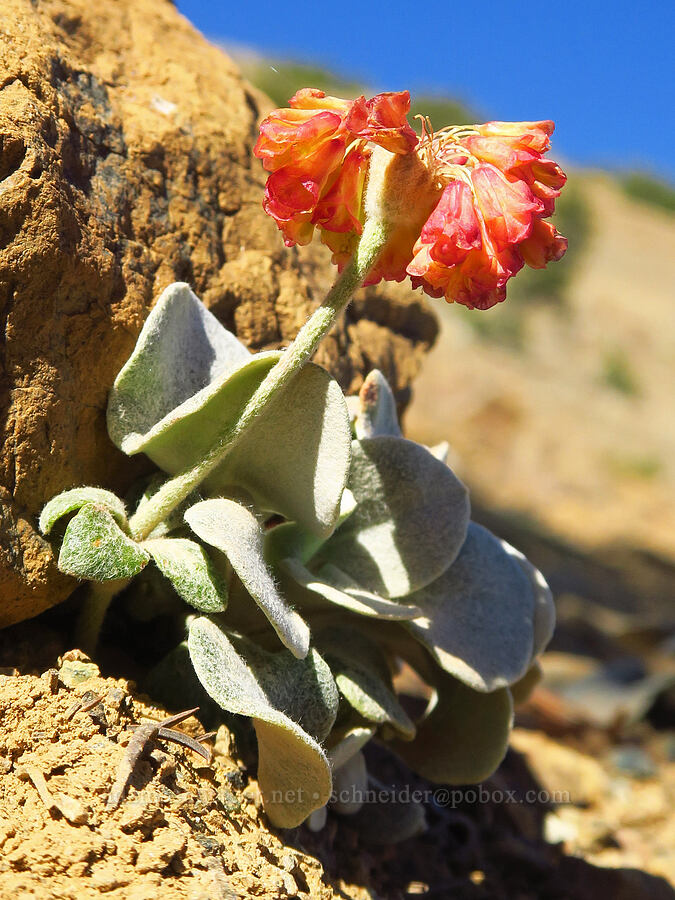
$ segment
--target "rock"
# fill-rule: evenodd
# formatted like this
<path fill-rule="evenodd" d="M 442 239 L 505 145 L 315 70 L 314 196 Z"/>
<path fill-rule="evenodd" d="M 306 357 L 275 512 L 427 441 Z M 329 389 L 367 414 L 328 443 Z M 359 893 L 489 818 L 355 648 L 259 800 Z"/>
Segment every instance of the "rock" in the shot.
<path fill-rule="evenodd" d="M 333 277 L 324 248 L 289 252 L 261 207 L 263 172 L 251 153 L 259 110 L 256 97 L 230 60 L 193 30 L 168 0 L 56 0 L 42 5 L 26 0 L 5 0 L 0 38 L 0 308 L 5 324 L 5 341 L 0 352 L 0 421 L 4 422 L 0 480 L 0 626 L 33 616 L 69 595 L 76 583 L 58 574 L 49 545 L 36 532 L 36 517 L 45 501 L 62 490 L 86 483 L 124 491 L 135 474 L 107 437 L 104 414 L 108 389 L 131 349 L 154 298 L 171 280 L 187 280 L 216 314 L 254 350 L 290 341 Z M 398 288 L 366 292 L 316 357 L 348 388 L 357 389 L 364 371 L 377 366 L 391 379 L 403 403 L 421 354 L 435 338 L 436 323 L 422 301 Z"/>
<path fill-rule="evenodd" d="M 608 793 L 612 781 L 599 762 L 589 756 L 569 747 L 557 743 L 544 734 L 517 728 L 512 733 L 511 744 L 516 750 L 524 755 L 532 772 L 553 803 L 560 804 L 591 805 Z"/>

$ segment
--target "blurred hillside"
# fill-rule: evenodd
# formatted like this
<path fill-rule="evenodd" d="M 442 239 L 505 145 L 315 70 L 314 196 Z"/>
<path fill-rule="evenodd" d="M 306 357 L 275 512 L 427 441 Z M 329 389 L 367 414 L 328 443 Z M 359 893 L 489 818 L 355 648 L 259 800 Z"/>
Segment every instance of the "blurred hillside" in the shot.
<path fill-rule="evenodd" d="M 451 445 L 451 465 L 470 486 L 479 517 L 532 553 L 558 588 L 627 610 L 661 612 L 672 617 L 672 589 L 675 560 L 675 432 L 672 397 L 675 350 L 674 294 L 671 258 L 675 239 L 675 190 L 642 172 L 626 175 L 576 171 L 564 165 L 570 177 L 556 211 L 556 225 L 570 240 L 565 259 L 543 271 L 523 270 L 509 285 L 507 302 L 485 313 L 433 300 L 441 325 L 440 337 L 419 375 L 405 423 L 408 436 L 431 444 L 447 438 Z M 307 65 L 263 61 L 253 56 L 240 59 L 250 80 L 281 106 L 300 86 L 314 86 L 342 96 L 355 96 L 364 86 Z M 476 115 L 453 99 L 417 96 L 412 113 L 425 112 L 437 128 L 452 122 L 476 121 Z"/>
<path fill-rule="evenodd" d="M 673 309 L 672 249 L 675 244 L 675 218 L 663 209 L 635 201 L 608 175 L 572 173 L 568 187 L 587 212 L 564 230 L 570 241 L 569 268 L 536 273 L 538 294 L 531 293 L 525 278 L 503 305 L 482 314 L 440 304 L 436 308 L 443 321 L 440 339 L 425 363 L 406 422 L 409 433 L 422 441 L 448 437 L 457 455 L 460 470 L 479 496 L 498 508 L 537 517 L 553 532 L 587 549 L 621 543 L 675 559 L 675 420 L 672 407 L 673 366 L 675 362 L 675 319 Z"/>

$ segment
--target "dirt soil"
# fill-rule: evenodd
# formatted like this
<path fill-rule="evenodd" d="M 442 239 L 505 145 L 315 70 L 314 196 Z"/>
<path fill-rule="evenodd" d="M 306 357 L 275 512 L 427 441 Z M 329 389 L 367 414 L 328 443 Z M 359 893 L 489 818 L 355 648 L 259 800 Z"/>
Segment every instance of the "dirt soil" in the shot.
<path fill-rule="evenodd" d="M 164 719 L 169 714 L 135 697 L 124 679 L 101 679 L 96 666 L 76 651 L 62 656 L 60 666 L 40 676 L 0 677 L 0 703 L 2 707 L 0 779 L 1 896 L 84 900 L 101 896 L 142 900 L 161 892 L 165 898 L 222 899 L 249 896 L 268 898 L 305 896 L 328 899 L 333 893 L 323 882 L 319 861 L 287 847 L 261 824 L 256 784 L 245 785 L 243 774 L 228 754 L 228 732 L 224 729 L 216 735 L 213 764 L 209 766 L 190 751 L 162 741 L 150 745 L 148 755 L 135 768 L 126 797 L 115 811 L 105 807 L 112 785 L 129 746 L 133 722 Z M 193 717 L 180 727 L 194 736 L 204 731 Z M 101 698 L 89 711 L 75 710 L 79 704 Z"/>
<path fill-rule="evenodd" d="M 163 720 L 171 714 L 138 693 L 132 681 L 100 675 L 98 667 L 78 651 L 63 652 L 63 637 L 36 620 L 3 631 L 0 642 L 0 897 L 64 900 L 107 897 L 140 900 L 160 893 L 165 900 L 296 897 L 395 900 L 415 896 L 480 900 L 595 899 L 599 891 L 616 900 L 656 900 L 675 897 L 665 878 L 675 879 L 675 832 L 672 811 L 675 794 L 675 764 L 657 735 L 659 770 L 634 776 L 611 769 L 596 732 L 553 738 L 532 726 L 541 717 L 541 699 L 526 711 L 528 728 L 515 731 L 515 746 L 498 772 L 483 786 L 493 799 L 476 801 L 468 790 L 452 803 L 439 794 L 427 806 L 428 833 L 393 847 L 364 842 L 342 817 L 330 816 L 327 827 L 315 834 L 304 828 L 275 834 L 266 823 L 256 783 L 240 761 L 232 735 L 224 725 L 210 741 L 214 755 L 210 765 L 190 750 L 162 739 L 149 742 L 117 809 L 109 808 L 109 795 L 123 768 L 137 723 Z M 430 790 L 428 786 L 376 747 L 368 764 L 383 782 Z M 568 790 L 570 803 L 526 802 L 526 791 Z M 175 727 L 196 738 L 204 729 L 193 716 Z M 496 802 L 497 792 L 514 791 L 515 802 Z"/>

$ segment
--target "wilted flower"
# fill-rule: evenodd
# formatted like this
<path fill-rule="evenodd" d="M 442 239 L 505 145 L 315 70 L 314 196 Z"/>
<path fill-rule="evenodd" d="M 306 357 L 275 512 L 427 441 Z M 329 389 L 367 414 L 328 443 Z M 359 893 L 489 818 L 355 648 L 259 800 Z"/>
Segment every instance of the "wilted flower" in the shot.
<path fill-rule="evenodd" d="M 422 122 L 422 135 L 418 140 L 405 118 L 410 104 L 408 92 L 376 95 L 372 100 L 343 101 L 306 88 L 291 100 L 291 109 L 277 110 L 263 122 L 255 151 L 270 174 L 263 207 L 276 219 L 288 245 L 309 243 L 316 226 L 333 253 L 333 260 L 341 270 L 353 254 L 367 216 L 379 215 L 389 227 L 389 239 L 364 283 L 373 284 L 382 279 L 401 281 L 407 276 L 428 294 L 484 310 L 505 299 L 506 282 L 526 264 L 536 269 L 562 257 L 568 243 L 545 218 L 549 217 L 566 179 L 558 164 L 544 157 L 554 125 L 551 121 L 511 123 L 495 122 L 472 126 L 451 126 L 434 133 L 428 120 Z M 368 202 L 366 184 L 377 184 L 367 192 L 379 195 Z"/>

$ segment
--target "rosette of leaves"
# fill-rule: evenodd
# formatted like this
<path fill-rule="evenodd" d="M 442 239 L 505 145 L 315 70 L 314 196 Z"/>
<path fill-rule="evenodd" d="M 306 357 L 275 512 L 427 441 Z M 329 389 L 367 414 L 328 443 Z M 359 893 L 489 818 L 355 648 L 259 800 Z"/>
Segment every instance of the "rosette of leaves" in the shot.
<path fill-rule="evenodd" d="M 372 729 L 372 736 L 384 741 L 418 773 L 435 782 L 455 784 L 478 783 L 496 770 L 506 750 L 514 706 L 538 680 L 536 658 L 549 641 L 555 621 L 551 594 L 541 574 L 517 551 L 471 520 L 467 491 L 439 457 L 440 453 L 401 438 L 392 393 L 379 371 L 366 378 L 354 415 L 352 456 L 346 505 L 337 528 L 327 539 L 318 539 L 296 523 L 284 523 L 267 532 L 266 554 L 284 592 L 310 626 L 316 642 L 332 670 L 344 706 L 350 707 L 352 727 Z M 405 662 L 429 688 L 430 700 L 424 713 L 413 721 L 396 695 L 394 673 Z M 335 784 L 350 782 L 357 797 L 368 782 L 360 747 L 351 742 L 352 752 L 338 751 Z M 357 814 L 362 823 L 386 817 L 387 810 L 340 804 L 335 805 L 343 814 Z M 419 813 L 407 808 L 408 829 L 419 827 Z M 385 803 L 397 821 L 389 823 L 396 832 L 403 811 Z M 329 738 L 340 749 L 341 740 Z"/>

